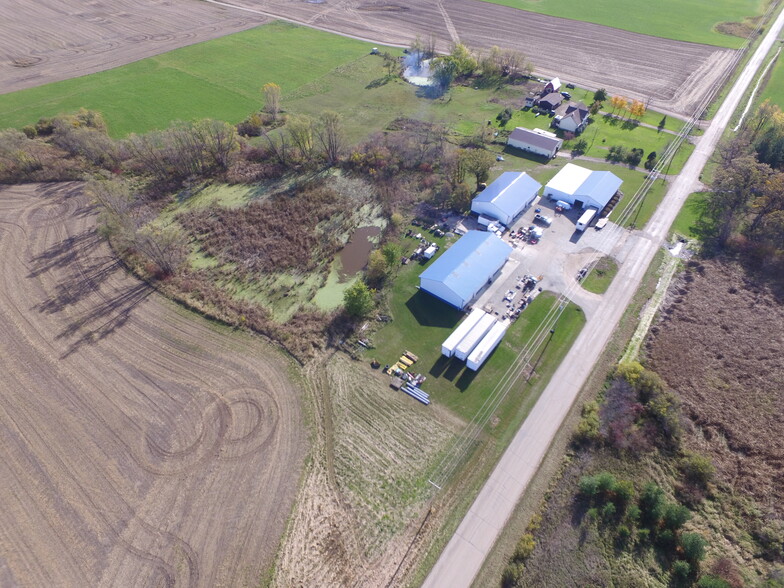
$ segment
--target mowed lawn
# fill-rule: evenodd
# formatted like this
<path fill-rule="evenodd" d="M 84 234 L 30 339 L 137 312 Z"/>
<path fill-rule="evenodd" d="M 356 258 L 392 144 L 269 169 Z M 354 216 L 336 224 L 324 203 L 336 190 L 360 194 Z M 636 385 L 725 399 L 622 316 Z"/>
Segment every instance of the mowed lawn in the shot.
<path fill-rule="evenodd" d="M 219 119 L 237 123 L 262 106 L 261 86 L 270 81 L 281 86 L 284 104 L 288 94 L 344 65 L 368 55 L 370 44 L 286 23 L 274 22 L 253 29 L 173 51 L 111 70 L 0 96 L 0 128 L 17 127 L 35 123 L 39 118 L 77 110 L 82 107 L 99 111 L 103 114 L 112 136 L 121 137 L 131 133 L 166 127 L 174 120 Z"/>
<path fill-rule="evenodd" d="M 719 33 L 713 29 L 720 22 L 742 22 L 745 17 L 752 17 L 761 14 L 764 2 L 757 0 L 594 0 L 588 2 L 576 2 L 572 0 L 484 0 L 489 2 L 537 13 L 599 24 L 630 31 L 664 38 L 734 48 L 740 47 L 744 39 Z"/>
<path fill-rule="evenodd" d="M 562 152 L 569 153 L 580 140 L 585 140 L 588 146 L 584 155 L 605 159 L 611 146 L 623 146 L 628 149 L 639 148 L 644 151 L 641 167 L 650 152 L 655 152 L 661 156 L 676 137 L 673 133 L 662 132 L 640 125 L 635 125 L 630 122 L 598 115 L 593 117 L 583 133 L 575 139 L 564 141 Z M 504 127 L 508 132 L 519 126 L 531 129 L 539 128 L 550 131 L 555 130 L 549 127 L 552 119 L 545 115 L 536 116 L 534 112 L 519 110 L 514 112 L 510 121 Z M 683 144 L 673 159 L 668 172 L 672 174 L 678 173 L 695 147 L 689 142 Z M 662 115 L 656 115 L 660 120 Z"/>

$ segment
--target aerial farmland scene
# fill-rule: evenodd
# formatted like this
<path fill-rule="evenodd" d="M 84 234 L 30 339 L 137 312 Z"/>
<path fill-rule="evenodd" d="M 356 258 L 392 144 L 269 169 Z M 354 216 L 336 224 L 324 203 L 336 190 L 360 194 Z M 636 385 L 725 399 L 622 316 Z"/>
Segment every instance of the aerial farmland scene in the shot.
<path fill-rule="evenodd" d="M 784 588 L 784 56 L 784 3 L 774 0 L 154 0 L 6 0 L 0 7 L 0 260 L 0 587 L 536 588 L 541 587 Z"/>

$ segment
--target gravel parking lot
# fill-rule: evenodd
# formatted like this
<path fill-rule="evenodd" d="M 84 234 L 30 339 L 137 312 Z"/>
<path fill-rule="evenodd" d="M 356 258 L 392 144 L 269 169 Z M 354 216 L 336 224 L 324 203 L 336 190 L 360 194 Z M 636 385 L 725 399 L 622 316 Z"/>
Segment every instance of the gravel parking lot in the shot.
<path fill-rule="evenodd" d="M 597 251 L 605 255 L 610 255 L 624 238 L 626 233 L 617 229 L 616 225 L 609 223 L 601 230 L 591 227 L 582 232 L 575 230 L 576 223 L 583 211 L 579 209 L 555 213 L 554 203 L 545 198 L 540 198 L 516 220 L 508 232 L 502 238 L 513 246 L 513 251 L 501 274 L 477 300 L 473 306 L 482 308 L 502 317 L 513 312 L 527 296 L 534 295 L 543 290 L 565 293 L 589 315 L 602 297 L 577 287 L 576 276 L 580 269 L 593 258 Z M 528 228 L 533 225 L 542 228 L 542 236 L 536 244 L 513 236 L 519 229 Z M 541 214 L 553 219 L 551 226 L 535 225 L 533 221 L 537 209 L 541 210 Z M 525 288 L 526 275 L 537 278 L 537 284 L 530 291 Z"/>

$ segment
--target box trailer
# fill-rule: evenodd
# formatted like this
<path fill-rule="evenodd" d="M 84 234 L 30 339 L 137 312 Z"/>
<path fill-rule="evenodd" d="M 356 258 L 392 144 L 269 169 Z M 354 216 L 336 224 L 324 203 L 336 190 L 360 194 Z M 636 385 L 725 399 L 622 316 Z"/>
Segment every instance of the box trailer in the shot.
<path fill-rule="evenodd" d="M 576 231 L 584 231 L 590 224 L 598 212 L 598 210 L 594 208 L 588 208 L 582 215 L 578 221 L 576 227 Z"/>
<path fill-rule="evenodd" d="M 509 322 L 505 321 L 503 322 L 496 322 L 488 332 L 477 345 L 468 357 L 466 364 L 470 370 L 477 371 L 501 341 L 509 326 Z"/>
<path fill-rule="evenodd" d="M 486 314 L 471 330 L 461 341 L 457 346 L 455 350 L 455 357 L 464 362 L 476 346 L 495 323 L 495 319 L 492 315 Z"/>
<path fill-rule="evenodd" d="M 452 357 L 457 346 L 461 341 L 479 321 L 484 316 L 488 314 L 482 310 L 476 307 L 465 319 L 448 337 L 442 344 L 442 354 L 447 357 Z"/>

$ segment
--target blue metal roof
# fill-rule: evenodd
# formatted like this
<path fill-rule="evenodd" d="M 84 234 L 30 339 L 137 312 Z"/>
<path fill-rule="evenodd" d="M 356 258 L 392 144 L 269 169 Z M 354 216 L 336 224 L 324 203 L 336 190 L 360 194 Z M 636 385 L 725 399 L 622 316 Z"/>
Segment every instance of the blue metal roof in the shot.
<path fill-rule="evenodd" d="M 621 186 L 622 180 L 611 172 L 607 171 L 593 171 L 578 189 L 576 195 L 585 197 L 589 197 L 605 206 Z"/>
<path fill-rule="evenodd" d="M 481 231 L 468 231 L 420 275 L 420 279 L 427 279 L 443 283 L 463 300 L 468 301 L 506 261 L 512 250 L 511 246 L 492 233 Z"/>
<path fill-rule="evenodd" d="M 541 188 L 541 184 L 524 172 L 505 172 L 474 198 L 474 202 L 490 202 L 511 217 L 515 217 L 520 210 L 532 200 L 535 195 Z"/>

